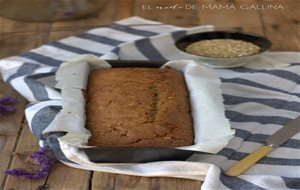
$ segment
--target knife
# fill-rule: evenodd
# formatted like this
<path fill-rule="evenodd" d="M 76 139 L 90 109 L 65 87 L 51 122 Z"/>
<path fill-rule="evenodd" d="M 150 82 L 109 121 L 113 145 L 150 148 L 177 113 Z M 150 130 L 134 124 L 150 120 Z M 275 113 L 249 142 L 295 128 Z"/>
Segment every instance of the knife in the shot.
<path fill-rule="evenodd" d="M 250 154 L 232 166 L 226 170 L 224 172 L 225 175 L 234 177 L 239 175 L 245 171 L 262 158 L 269 153 L 275 148 L 277 147 L 296 134 L 300 131 L 300 116 L 298 116 L 298 117 L 290 122 L 268 138 L 265 140 L 266 144 L 265 145 L 260 147 Z"/>

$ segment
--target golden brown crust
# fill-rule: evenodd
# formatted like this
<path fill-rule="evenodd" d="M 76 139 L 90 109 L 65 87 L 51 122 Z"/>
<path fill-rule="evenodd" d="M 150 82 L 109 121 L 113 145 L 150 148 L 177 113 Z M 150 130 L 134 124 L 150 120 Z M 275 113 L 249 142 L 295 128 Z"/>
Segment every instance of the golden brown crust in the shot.
<path fill-rule="evenodd" d="M 193 144 L 193 129 L 189 103 L 188 94 L 184 78 L 181 72 L 170 69 L 138 68 L 114 68 L 112 69 L 106 69 L 94 70 L 90 73 L 87 94 L 87 103 L 86 107 L 87 123 L 87 128 L 91 130 L 92 136 L 88 144 L 103 147 L 164 147 L 187 146 Z"/>

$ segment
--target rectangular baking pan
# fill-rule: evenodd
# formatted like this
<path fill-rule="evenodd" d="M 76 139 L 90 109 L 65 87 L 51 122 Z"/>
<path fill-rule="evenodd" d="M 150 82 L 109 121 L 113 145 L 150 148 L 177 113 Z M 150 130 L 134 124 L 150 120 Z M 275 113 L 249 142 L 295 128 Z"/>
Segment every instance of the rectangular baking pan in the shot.
<path fill-rule="evenodd" d="M 96 163 L 143 163 L 157 161 L 180 160 L 185 160 L 191 156 L 195 152 L 193 151 L 184 150 L 173 148 L 108 148 L 93 147 L 89 148 L 81 148 L 86 154 L 89 160 Z M 134 60 L 105 60 L 111 64 L 113 68 L 118 67 L 143 67 L 158 68 L 162 66 L 166 61 L 156 61 Z"/>
<path fill-rule="evenodd" d="M 101 148 L 97 147 L 95 148 L 83 148 L 83 149 L 90 161 L 97 163 L 142 163 L 158 161 L 179 160 L 183 161 L 190 157 L 194 152 L 192 151 L 184 150 L 173 148 Z"/>

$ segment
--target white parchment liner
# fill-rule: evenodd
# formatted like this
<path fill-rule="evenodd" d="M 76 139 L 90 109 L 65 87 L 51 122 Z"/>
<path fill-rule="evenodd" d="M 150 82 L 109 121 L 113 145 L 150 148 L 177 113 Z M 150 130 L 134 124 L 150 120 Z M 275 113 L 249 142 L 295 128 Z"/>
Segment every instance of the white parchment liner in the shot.
<path fill-rule="evenodd" d="M 225 118 L 223 100 L 221 95 L 220 84 L 221 84 L 219 79 L 212 69 L 206 67 L 198 64 L 190 60 L 181 60 L 177 61 L 170 61 L 163 65 L 162 68 L 168 66 L 179 71 L 183 72 L 187 85 L 189 93 L 195 134 L 194 145 L 177 148 L 212 153 L 216 153 L 226 146 L 231 138 L 234 131 L 230 129 L 229 121 Z M 61 65 L 56 74 L 57 86 L 62 92 L 62 110 L 52 123 L 43 133 L 61 131 L 62 127 L 68 134 L 59 138 L 59 140 L 62 150 L 65 154 L 69 154 L 71 147 L 76 154 L 84 154 L 79 148 L 86 148 L 88 140 L 91 135 L 89 131 L 85 127 L 85 98 L 83 97 L 82 90 L 86 89 L 89 72 L 93 69 L 110 68 L 111 64 L 92 55 L 82 55 L 67 61 Z M 83 158 L 86 162 L 86 156 L 82 155 L 72 156 L 65 155 L 73 161 L 78 162 L 78 158 Z M 69 151 L 64 151 L 65 147 Z"/>

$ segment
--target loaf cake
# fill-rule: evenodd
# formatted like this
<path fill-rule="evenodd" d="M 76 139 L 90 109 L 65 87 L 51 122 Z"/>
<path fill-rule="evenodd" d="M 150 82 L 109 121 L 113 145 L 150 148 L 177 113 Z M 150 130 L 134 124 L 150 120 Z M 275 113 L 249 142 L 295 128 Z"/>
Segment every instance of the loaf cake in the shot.
<path fill-rule="evenodd" d="M 169 147 L 188 146 L 193 144 L 194 137 L 193 126 L 188 93 L 184 77 L 182 73 L 168 68 L 164 69 L 150 68 L 114 68 L 110 69 L 97 69 L 90 72 L 86 96 L 86 127 L 90 130 L 92 135 L 89 141 L 89 145 L 101 147 Z"/>

